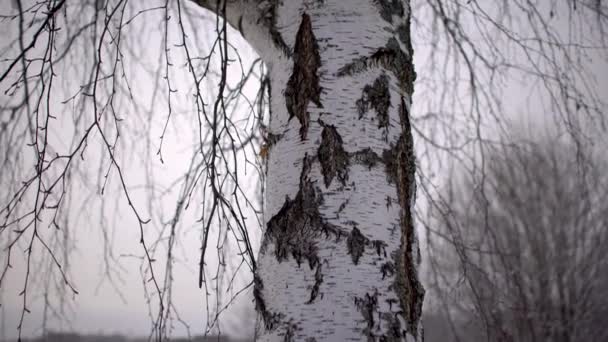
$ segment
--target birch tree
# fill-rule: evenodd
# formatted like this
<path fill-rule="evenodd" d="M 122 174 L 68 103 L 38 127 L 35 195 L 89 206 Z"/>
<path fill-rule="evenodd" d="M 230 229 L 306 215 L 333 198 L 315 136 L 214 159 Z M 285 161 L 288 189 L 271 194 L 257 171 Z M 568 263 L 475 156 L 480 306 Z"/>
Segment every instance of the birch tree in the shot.
<path fill-rule="evenodd" d="M 412 219 L 412 209 L 415 190 L 415 164 L 409 114 L 415 76 L 410 38 L 410 12 L 408 1 L 362 1 L 285 2 L 228 2 L 225 6 L 226 18 L 248 38 L 269 66 L 271 118 L 265 147 L 268 151 L 265 220 L 266 228 L 254 278 L 254 293 L 257 311 L 261 317 L 257 329 L 259 340 L 390 340 L 421 339 L 420 317 L 424 292 L 418 278 L 419 249 Z"/>

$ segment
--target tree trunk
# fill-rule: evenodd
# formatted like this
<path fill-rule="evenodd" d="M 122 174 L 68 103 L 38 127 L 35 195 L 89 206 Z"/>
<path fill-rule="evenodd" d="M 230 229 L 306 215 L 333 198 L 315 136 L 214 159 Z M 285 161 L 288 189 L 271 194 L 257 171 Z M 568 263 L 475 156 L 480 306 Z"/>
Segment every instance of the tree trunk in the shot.
<path fill-rule="evenodd" d="M 349 340 L 390 341 L 423 340 L 420 319 L 424 291 L 418 279 L 419 251 L 412 213 L 415 191 L 415 164 L 409 114 L 414 77 L 409 29 L 409 0 L 276 0 L 264 1 L 228 0 L 226 18 L 258 51 L 269 67 L 271 86 L 271 117 L 267 140 L 268 158 L 265 211 L 266 228 L 254 277 L 256 309 L 259 315 L 256 337 L 261 341 L 345 341 Z M 215 0 L 211 5 L 196 1 L 206 8 L 215 7 Z"/>

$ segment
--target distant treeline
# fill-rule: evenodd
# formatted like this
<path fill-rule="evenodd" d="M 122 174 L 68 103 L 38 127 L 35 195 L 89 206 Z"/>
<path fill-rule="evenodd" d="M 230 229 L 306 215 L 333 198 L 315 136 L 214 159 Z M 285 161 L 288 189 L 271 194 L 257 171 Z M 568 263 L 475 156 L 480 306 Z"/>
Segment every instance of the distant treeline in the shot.
<path fill-rule="evenodd" d="M 23 342 L 148 342 L 149 338 L 132 338 L 116 334 L 110 335 L 82 335 L 74 333 L 64 333 L 52 332 L 43 336 L 31 339 L 22 339 Z M 187 338 L 171 338 L 170 341 L 175 342 L 247 342 L 251 340 L 237 339 L 233 339 L 223 336 L 211 336 L 197 336 L 189 339 Z M 7 342 L 16 342 L 16 340 L 10 340 Z"/>

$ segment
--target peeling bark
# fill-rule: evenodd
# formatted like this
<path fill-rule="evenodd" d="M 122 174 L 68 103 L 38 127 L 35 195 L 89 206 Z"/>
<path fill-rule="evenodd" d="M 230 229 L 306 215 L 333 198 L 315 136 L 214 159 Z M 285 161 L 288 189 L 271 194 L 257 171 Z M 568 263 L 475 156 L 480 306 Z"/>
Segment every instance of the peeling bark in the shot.
<path fill-rule="evenodd" d="M 312 102 L 320 108 L 322 107 L 320 100 L 321 89 L 319 82 L 318 69 L 320 68 L 321 62 L 317 41 L 312 30 L 311 20 L 309 14 L 303 13 L 299 29 L 296 37 L 296 41 L 293 58 L 294 64 L 293 70 L 286 87 L 285 94 L 286 103 L 290 119 L 295 116 L 299 121 L 301 125 L 300 134 L 302 140 L 306 139 L 310 118 L 307 109 L 309 102 Z"/>

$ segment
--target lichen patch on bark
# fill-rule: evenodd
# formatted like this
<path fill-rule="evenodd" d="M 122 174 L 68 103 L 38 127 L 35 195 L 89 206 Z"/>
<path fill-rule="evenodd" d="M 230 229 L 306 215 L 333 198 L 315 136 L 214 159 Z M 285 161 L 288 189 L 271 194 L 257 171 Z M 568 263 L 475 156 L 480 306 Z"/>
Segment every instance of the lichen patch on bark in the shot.
<path fill-rule="evenodd" d="M 348 179 L 349 156 L 343 147 L 343 142 L 334 125 L 325 124 L 322 120 L 317 121 L 323 128 L 321 135 L 321 142 L 317 152 L 317 157 L 320 163 L 325 185 L 328 188 L 335 177 L 345 186 Z"/>
<path fill-rule="evenodd" d="M 294 65 L 291 76 L 288 81 L 285 91 L 285 96 L 286 104 L 290 120 L 295 116 L 300 121 L 300 135 L 302 140 L 306 139 L 310 120 L 307 108 L 310 102 L 312 102 L 322 109 L 320 98 L 321 90 L 318 73 L 321 65 L 321 59 L 316 38 L 312 30 L 312 23 L 309 15 L 303 12 L 301 22 L 297 33 L 293 55 Z"/>

